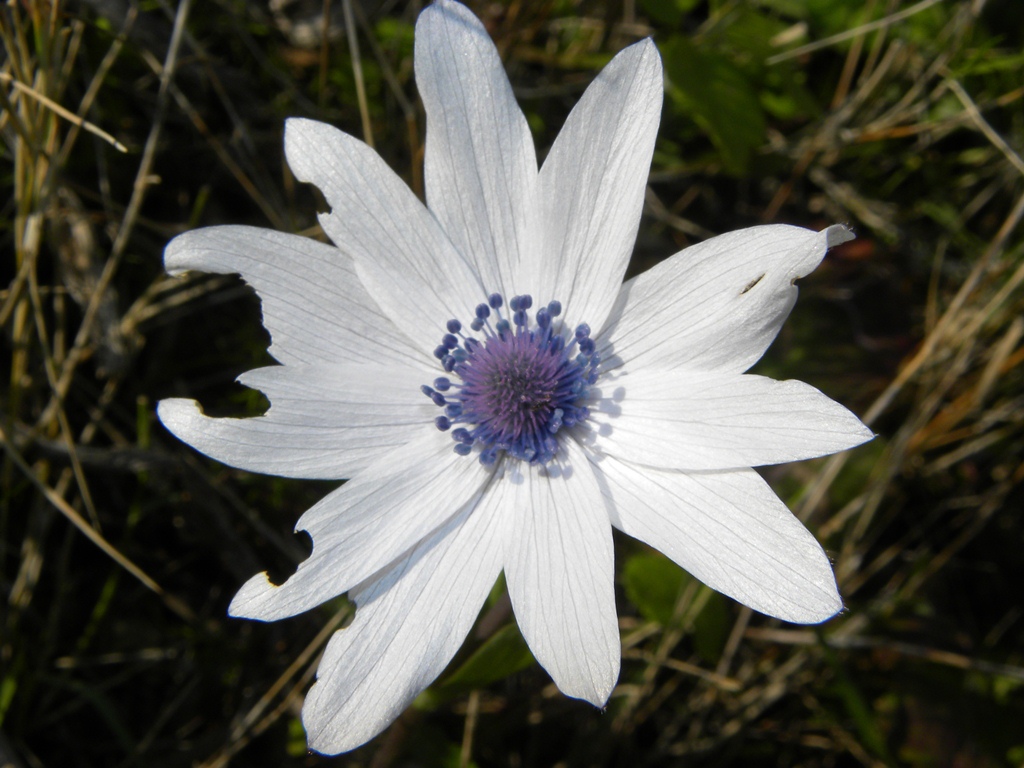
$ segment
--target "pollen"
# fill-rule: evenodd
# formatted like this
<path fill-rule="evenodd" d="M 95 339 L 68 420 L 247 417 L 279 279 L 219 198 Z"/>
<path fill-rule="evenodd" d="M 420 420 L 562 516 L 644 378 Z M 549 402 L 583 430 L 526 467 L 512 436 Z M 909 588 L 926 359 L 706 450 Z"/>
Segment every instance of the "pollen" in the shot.
<path fill-rule="evenodd" d="M 433 352 L 448 375 L 420 388 L 445 414 L 434 419 L 436 428 L 451 432 L 456 453 L 467 456 L 477 450 L 482 464 L 493 465 L 502 454 L 532 463 L 549 463 L 558 452 L 558 435 L 590 416 L 585 404 L 589 387 L 597 381 L 600 359 L 586 324 L 580 324 L 568 338 L 557 319 L 562 313 L 561 303 L 555 300 L 537 310 L 531 319 L 532 297 L 528 295 L 511 297 L 503 314 L 504 298 L 496 292 L 477 307 L 469 327 L 475 335 L 465 335 L 460 320 L 449 320 L 440 345 Z"/>

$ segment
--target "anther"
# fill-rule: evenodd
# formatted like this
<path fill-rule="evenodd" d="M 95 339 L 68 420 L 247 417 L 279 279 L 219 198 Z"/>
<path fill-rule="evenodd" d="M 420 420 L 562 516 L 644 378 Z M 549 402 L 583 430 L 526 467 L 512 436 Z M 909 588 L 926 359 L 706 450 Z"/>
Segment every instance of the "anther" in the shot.
<path fill-rule="evenodd" d="M 560 447 L 556 434 L 588 418 L 589 412 L 582 402 L 599 375 L 595 341 L 590 338 L 591 328 L 583 322 L 570 332 L 553 330 L 554 318 L 562 315 L 562 304 L 554 300 L 536 310 L 534 327 L 529 313 L 534 299 L 526 293 L 505 300 L 501 293 L 494 293 L 476 307 L 468 327 L 479 335 L 466 336 L 461 321 L 452 318 L 445 325 L 447 332 L 434 352 L 445 372 L 459 377 L 459 381 L 442 375 L 420 389 L 444 412 L 433 420 L 438 430 L 451 432 L 457 454 L 470 455 L 476 445 L 479 462 L 487 466 L 495 464 L 504 452 L 510 459 L 546 464 L 556 456 Z M 508 303 L 508 315 L 499 311 Z"/>

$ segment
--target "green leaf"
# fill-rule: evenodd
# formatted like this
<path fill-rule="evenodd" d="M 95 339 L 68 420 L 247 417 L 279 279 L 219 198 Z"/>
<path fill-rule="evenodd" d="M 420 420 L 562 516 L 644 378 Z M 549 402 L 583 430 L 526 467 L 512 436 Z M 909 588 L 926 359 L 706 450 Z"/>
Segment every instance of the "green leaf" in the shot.
<path fill-rule="evenodd" d="M 13 699 L 18 686 L 18 680 L 12 675 L 8 674 L 0 683 L 0 723 L 2 723 Z"/>
<path fill-rule="evenodd" d="M 309 749 L 307 745 L 307 735 L 304 727 L 301 721 L 298 717 L 292 717 L 287 724 L 287 740 L 285 749 L 289 756 L 296 758 L 301 758 L 309 753 Z"/>
<path fill-rule="evenodd" d="M 765 131 L 765 118 L 755 90 L 744 73 L 726 57 L 718 53 L 703 51 L 687 38 L 676 36 L 663 47 L 663 55 L 670 86 L 668 92 L 675 105 L 696 122 L 716 147 L 726 170 L 739 176 L 746 172 L 752 152 L 762 144 Z"/>
<path fill-rule="evenodd" d="M 765 70 L 765 81 L 759 97 L 762 106 L 768 114 L 783 120 L 805 119 L 817 115 L 821 112 L 821 108 L 806 87 L 806 77 L 805 72 L 782 65 Z"/>
<path fill-rule="evenodd" d="M 755 8 L 747 6 L 738 8 L 730 13 L 727 23 L 723 23 L 715 36 L 721 39 L 721 49 L 745 61 L 751 61 L 762 67 L 765 59 L 779 52 L 779 48 L 771 43 L 774 38 L 788 29 L 789 24 L 766 14 Z"/>
<path fill-rule="evenodd" d="M 726 643 L 733 624 L 733 616 L 728 598 L 705 587 L 709 594 L 707 601 L 694 621 L 693 632 L 693 642 L 695 650 L 702 660 L 710 664 L 718 662 Z"/>
<path fill-rule="evenodd" d="M 637 554 L 628 559 L 623 570 L 623 582 L 628 597 L 634 603 L 645 618 L 665 626 L 671 626 L 674 622 L 676 606 L 682 591 L 693 579 L 676 564 L 661 554 Z"/>
<path fill-rule="evenodd" d="M 866 445 L 859 446 L 851 452 L 849 458 L 829 489 L 829 496 L 836 509 L 842 508 L 863 493 L 863 489 L 869 486 L 872 473 L 884 458 L 888 443 L 884 436 L 879 435 Z"/>
<path fill-rule="evenodd" d="M 408 55 L 412 54 L 414 42 L 414 26 L 402 20 L 393 18 L 383 18 L 375 25 L 376 37 L 384 47 L 396 49 Z"/>
<path fill-rule="evenodd" d="M 534 663 L 533 657 L 515 622 L 511 622 L 489 638 L 453 673 L 449 676 L 437 687 L 435 692 L 444 698 L 488 685 L 505 678 L 530 666 Z"/>
<path fill-rule="evenodd" d="M 996 675 L 991 681 L 992 698 L 1001 705 L 1006 706 L 1011 704 L 1013 695 L 1020 690 L 1024 686 L 1024 682 L 1017 678 L 1004 675 Z"/>

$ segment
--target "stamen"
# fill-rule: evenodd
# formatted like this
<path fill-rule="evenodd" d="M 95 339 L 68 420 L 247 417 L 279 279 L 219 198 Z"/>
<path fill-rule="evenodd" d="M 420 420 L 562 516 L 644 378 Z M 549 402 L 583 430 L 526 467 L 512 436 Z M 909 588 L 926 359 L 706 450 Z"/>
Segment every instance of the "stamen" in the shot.
<path fill-rule="evenodd" d="M 506 300 L 497 292 L 475 308 L 469 328 L 483 337 L 465 336 L 459 319 L 448 320 L 441 345 L 433 351 L 446 373 L 458 375 L 461 383 L 444 376 L 434 379 L 433 386 L 423 385 L 420 389 L 445 412 L 433 422 L 440 431 L 450 431 L 458 454 L 468 456 L 476 445 L 480 462 L 488 466 L 495 464 L 503 452 L 513 459 L 546 465 L 559 451 L 558 433 L 587 419 L 590 411 L 583 403 L 599 375 L 599 357 L 587 323 L 579 324 L 571 336 L 553 329 L 553 319 L 562 313 L 562 304 L 554 300 L 536 310 L 531 329 L 532 295 L 513 295 L 508 301 L 509 316 L 501 315 Z M 498 316 L 491 326 L 492 311 Z"/>

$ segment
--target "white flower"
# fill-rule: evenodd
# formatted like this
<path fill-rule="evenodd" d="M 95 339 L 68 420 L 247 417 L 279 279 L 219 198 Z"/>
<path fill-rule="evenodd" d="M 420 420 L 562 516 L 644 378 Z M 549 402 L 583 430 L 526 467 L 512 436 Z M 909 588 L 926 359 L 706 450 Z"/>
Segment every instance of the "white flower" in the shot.
<path fill-rule="evenodd" d="M 251 227 L 216 227 L 180 235 L 165 250 L 166 270 L 240 273 L 259 295 L 277 366 L 249 371 L 239 381 L 266 394 L 272 405 L 265 415 L 251 419 L 206 418 L 193 400 L 161 401 L 159 417 L 174 434 L 211 457 L 240 468 L 290 477 L 351 479 L 303 515 L 297 525 L 313 538 L 313 553 L 281 587 L 260 573 L 243 586 L 229 608 L 232 615 L 269 621 L 293 616 L 345 592 L 358 605 L 353 623 L 332 637 L 302 712 L 311 748 L 328 754 L 354 749 L 383 730 L 443 669 L 461 645 L 498 575 L 504 571 L 516 619 L 534 655 L 564 693 L 602 706 L 619 676 L 620 649 L 613 581 L 612 526 L 657 548 L 706 584 L 765 614 L 800 623 L 822 622 L 842 608 L 830 564 L 821 547 L 751 467 L 820 456 L 860 444 L 872 435 L 851 413 L 808 385 L 744 374 L 774 338 L 797 297 L 794 281 L 814 269 L 829 246 L 851 237 L 841 226 L 818 233 L 792 226 L 762 226 L 727 234 L 694 246 L 621 285 L 636 235 L 662 102 L 660 57 L 649 39 L 623 50 L 596 78 L 570 115 L 539 172 L 532 138 L 491 41 L 479 21 L 459 3 L 439 0 L 422 12 L 416 28 L 415 73 L 427 114 L 426 208 L 367 145 L 324 124 L 294 118 L 287 123 L 284 149 L 296 177 L 319 186 L 332 208 L 319 221 L 336 246 Z"/>

